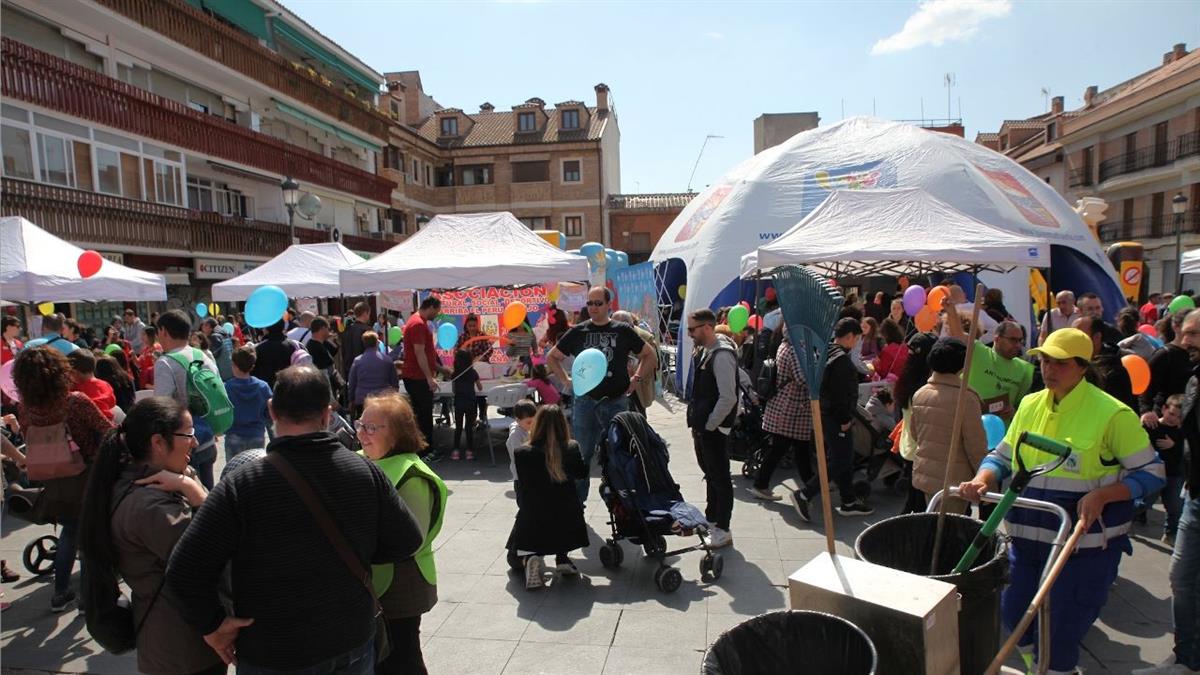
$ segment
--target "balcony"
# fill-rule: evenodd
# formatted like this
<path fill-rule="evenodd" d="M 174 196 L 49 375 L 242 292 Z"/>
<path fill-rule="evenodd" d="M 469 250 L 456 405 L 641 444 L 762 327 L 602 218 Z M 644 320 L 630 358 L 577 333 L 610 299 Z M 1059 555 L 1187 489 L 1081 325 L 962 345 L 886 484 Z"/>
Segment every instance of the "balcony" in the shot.
<path fill-rule="evenodd" d="M 179 252 L 185 255 L 216 254 L 254 255 L 271 257 L 283 251 L 287 244 L 287 225 L 150 203 L 3 177 L 0 181 L 0 214 L 23 216 L 53 234 L 69 241 L 104 246 L 129 246 Z M 391 242 L 359 237 L 346 237 L 348 247 L 378 253 L 391 247 Z M 303 242 L 328 240 L 325 232 L 297 227 L 297 236 Z"/>
<path fill-rule="evenodd" d="M 1200 131 L 1180 135 L 1176 140 L 1144 147 L 1136 150 L 1106 159 L 1099 164 L 1099 179 L 1102 183 L 1108 179 L 1170 164 L 1177 160 L 1200 153 Z"/>
<path fill-rule="evenodd" d="M 217 117 L 192 110 L 179 103 L 87 69 L 10 39 L 3 37 L 0 75 L 3 97 L 23 101 L 209 156 L 247 165 L 278 175 L 291 175 L 303 183 L 316 184 L 385 204 L 390 203 L 391 181 L 274 138 L 239 126 Z"/>
<path fill-rule="evenodd" d="M 255 80 L 270 88 L 322 112 L 377 139 L 388 138 L 389 119 L 362 101 L 323 83 L 293 68 L 287 59 L 261 45 L 256 39 L 200 11 L 183 0 L 94 0 L 99 4 L 194 51 Z"/>
<path fill-rule="evenodd" d="M 1069 178 L 1068 187 L 1089 187 L 1093 185 L 1092 172 L 1091 167 L 1085 167 L 1087 168 L 1071 169 L 1069 173 Z"/>
<path fill-rule="evenodd" d="M 376 235 L 381 238 L 352 235 L 342 235 L 339 241 L 342 245 L 352 250 L 374 253 L 381 253 L 393 247 L 396 243 L 387 233 Z M 326 243 L 330 240 L 329 232 L 324 230 L 297 227 L 296 236 L 300 244 Z"/>
<path fill-rule="evenodd" d="M 1106 223 L 1100 225 L 1099 232 L 1101 241 L 1106 244 L 1118 241 L 1134 241 L 1167 237 L 1173 237 L 1175 233 L 1175 216 L 1169 214 L 1157 218 L 1152 216 L 1130 219 L 1124 222 Z M 1193 210 L 1183 215 L 1183 234 L 1200 234 L 1200 210 Z"/>

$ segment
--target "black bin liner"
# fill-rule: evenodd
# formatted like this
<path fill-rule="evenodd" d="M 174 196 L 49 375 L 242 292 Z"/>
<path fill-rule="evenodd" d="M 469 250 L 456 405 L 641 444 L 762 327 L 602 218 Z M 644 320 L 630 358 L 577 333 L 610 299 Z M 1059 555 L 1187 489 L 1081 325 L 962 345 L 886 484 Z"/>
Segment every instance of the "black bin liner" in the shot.
<path fill-rule="evenodd" d="M 860 628 L 846 620 L 830 614 L 811 611 L 785 611 L 768 612 L 748 620 L 723 633 L 708 649 L 702 663 L 701 675 L 745 675 L 765 673 L 790 673 L 816 675 L 872 675 L 876 668 L 876 651 L 870 639 Z"/>
<path fill-rule="evenodd" d="M 984 672 L 992 659 L 999 650 L 1001 633 L 1000 594 L 1008 579 L 1007 547 L 1004 539 L 995 534 L 983 548 L 974 567 L 962 574 L 949 574 L 982 526 L 981 521 L 958 514 L 946 513 L 942 544 L 934 575 L 929 574 L 936 531 L 937 513 L 918 513 L 893 517 L 870 526 L 861 533 L 854 544 L 857 558 L 871 563 L 946 582 L 956 586 L 962 600 L 958 619 L 959 635 L 960 671 L 963 675 L 976 675 Z"/>

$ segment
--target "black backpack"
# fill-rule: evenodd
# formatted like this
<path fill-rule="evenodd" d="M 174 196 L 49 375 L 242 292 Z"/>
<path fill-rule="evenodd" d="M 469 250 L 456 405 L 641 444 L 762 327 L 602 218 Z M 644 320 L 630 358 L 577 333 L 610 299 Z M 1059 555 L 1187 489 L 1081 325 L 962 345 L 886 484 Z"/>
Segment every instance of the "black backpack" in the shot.
<path fill-rule="evenodd" d="M 761 400 L 764 402 L 771 399 L 777 393 L 778 377 L 778 372 L 776 358 L 769 358 L 764 360 L 758 374 L 755 384 L 755 390 Z"/>

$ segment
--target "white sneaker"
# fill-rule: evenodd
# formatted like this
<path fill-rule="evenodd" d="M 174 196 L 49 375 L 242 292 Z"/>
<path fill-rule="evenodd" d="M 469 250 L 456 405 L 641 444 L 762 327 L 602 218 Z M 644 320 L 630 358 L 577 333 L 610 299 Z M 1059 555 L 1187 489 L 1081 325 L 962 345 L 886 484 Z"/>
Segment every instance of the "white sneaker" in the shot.
<path fill-rule="evenodd" d="M 755 487 L 751 487 L 750 491 L 757 499 L 769 501 L 781 501 L 783 497 L 776 493 L 767 489 L 762 489 Z"/>
<path fill-rule="evenodd" d="M 733 542 L 731 532 L 727 530 L 714 526 L 705 538 L 705 542 L 708 548 L 720 548 L 730 546 Z"/>
<path fill-rule="evenodd" d="M 533 590 L 545 587 L 545 582 L 543 576 L 543 562 L 541 557 L 536 555 L 531 555 L 526 558 L 525 563 L 525 568 L 526 590 Z"/>
<path fill-rule="evenodd" d="M 1133 675 L 1194 675 L 1200 671 L 1193 670 L 1182 664 L 1177 663 L 1175 655 L 1172 654 L 1154 667 L 1136 670 L 1132 671 Z"/>

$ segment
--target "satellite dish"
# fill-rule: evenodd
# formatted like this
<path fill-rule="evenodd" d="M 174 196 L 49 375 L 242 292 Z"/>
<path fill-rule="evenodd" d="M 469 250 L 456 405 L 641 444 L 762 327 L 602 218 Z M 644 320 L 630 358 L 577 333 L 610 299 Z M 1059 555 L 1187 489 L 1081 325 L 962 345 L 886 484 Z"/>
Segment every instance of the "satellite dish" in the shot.
<path fill-rule="evenodd" d="M 321 211 L 322 203 L 319 197 L 310 193 L 305 193 L 300 199 L 297 204 L 296 209 L 301 216 L 307 220 L 311 220 Z"/>

